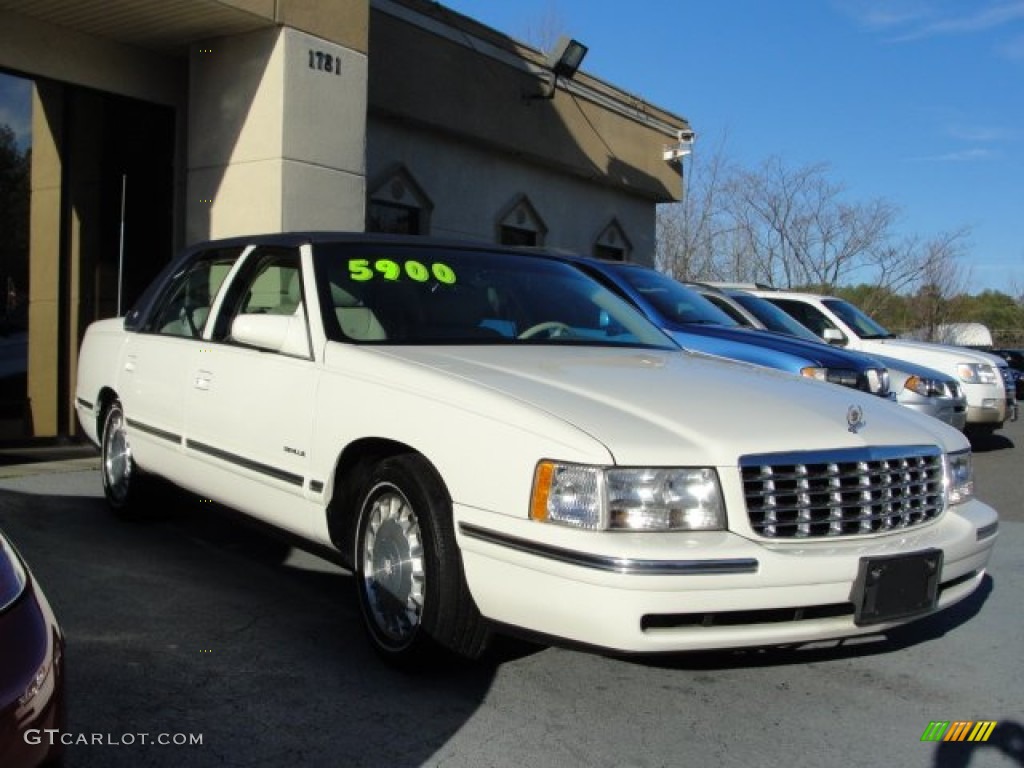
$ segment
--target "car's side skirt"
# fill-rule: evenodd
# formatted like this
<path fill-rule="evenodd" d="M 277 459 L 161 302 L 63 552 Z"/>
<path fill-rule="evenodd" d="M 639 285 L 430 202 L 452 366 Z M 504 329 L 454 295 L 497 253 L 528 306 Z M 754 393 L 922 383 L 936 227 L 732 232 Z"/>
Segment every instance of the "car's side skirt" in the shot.
<path fill-rule="evenodd" d="M 134 429 L 160 439 L 177 444 L 181 444 L 182 436 L 176 433 L 158 428 L 152 426 L 131 418 L 126 418 L 127 425 L 130 429 Z"/>
<path fill-rule="evenodd" d="M 184 439 L 181 435 L 130 418 L 125 420 L 130 428 L 173 444 L 182 445 L 191 450 L 204 454 L 300 488 L 305 485 L 305 478 L 301 475 L 236 454 L 199 441 Z M 323 493 L 324 481 L 310 480 L 309 485 L 310 491 L 318 494 Z"/>
<path fill-rule="evenodd" d="M 304 486 L 304 477 L 300 475 L 235 454 L 195 440 L 186 439 L 185 444 L 187 448 L 236 465 L 254 472 L 265 475 L 289 484 L 300 487 Z"/>

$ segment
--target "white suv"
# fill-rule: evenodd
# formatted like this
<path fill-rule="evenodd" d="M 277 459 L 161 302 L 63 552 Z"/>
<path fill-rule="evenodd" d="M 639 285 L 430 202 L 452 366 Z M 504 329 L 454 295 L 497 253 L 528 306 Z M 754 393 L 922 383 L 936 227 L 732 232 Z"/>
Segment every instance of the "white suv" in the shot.
<path fill-rule="evenodd" d="M 976 431 L 991 431 L 1000 427 L 1008 420 L 1015 420 L 1017 416 L 1015 399 L 1007 387 L 1006 364 L 1001 358 L 977 350 L 897 338 L 859 308 L 840 298 L 811 294 L 769 290 L 754 290 L 750 292 L 770 300 L 827 342 L 855 351 L 909 361 L 948 373 L 962 383 L 968 402 L 967 427 Z"/>

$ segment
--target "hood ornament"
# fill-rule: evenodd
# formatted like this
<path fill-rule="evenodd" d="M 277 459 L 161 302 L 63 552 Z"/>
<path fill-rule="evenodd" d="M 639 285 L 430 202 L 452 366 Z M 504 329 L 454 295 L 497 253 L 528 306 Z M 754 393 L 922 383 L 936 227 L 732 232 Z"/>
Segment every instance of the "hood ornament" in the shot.
<path fill-rule="evenodd" d="M 864 414 L 862 406 L 852 405 L 848 408 L 847 415 L 848 431 L 855 434 L 867 424 L 863 418 Z"/>

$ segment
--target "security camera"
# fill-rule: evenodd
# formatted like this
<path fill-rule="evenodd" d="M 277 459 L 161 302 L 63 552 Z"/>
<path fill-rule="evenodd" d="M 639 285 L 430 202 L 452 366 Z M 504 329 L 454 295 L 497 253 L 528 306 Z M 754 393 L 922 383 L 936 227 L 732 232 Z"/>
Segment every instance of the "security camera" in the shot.
<path fill-rule="evenodd" d="M 685 157 L 691 154 L 696 135 L 692 129 L 687 128 L 676 131 L 677 141 L 674 145 L 665 146 L 663 152 L 663 158 L 665 162 L 676 164 L 680 164 Z"/>
<path fill-rule="evenodd" d="M 665 147 L 663 151 L 663 158 L 665 162 L 676 163 L 681 162 L 683 158 L 691 154 L 691 150 L 689 145 L 685 143 L 681 143 L 678 145 Z"/>

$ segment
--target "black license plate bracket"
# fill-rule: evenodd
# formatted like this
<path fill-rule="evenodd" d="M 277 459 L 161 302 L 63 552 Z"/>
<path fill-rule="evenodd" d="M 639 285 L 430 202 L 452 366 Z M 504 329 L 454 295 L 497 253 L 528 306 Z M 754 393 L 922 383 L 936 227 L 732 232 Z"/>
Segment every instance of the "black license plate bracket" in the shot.
<path fill-rule="evenodd" d="M 925 614 L 934 609 L 937 601 L 939 579 L 941 574 L 943 554 L 941 550 L 931 549 L 912 554 L 861 558 L 858 574 L 851 597 L 855 607 L 855 623 L 859 626 L 865 626 L 903 619 Z"/>

